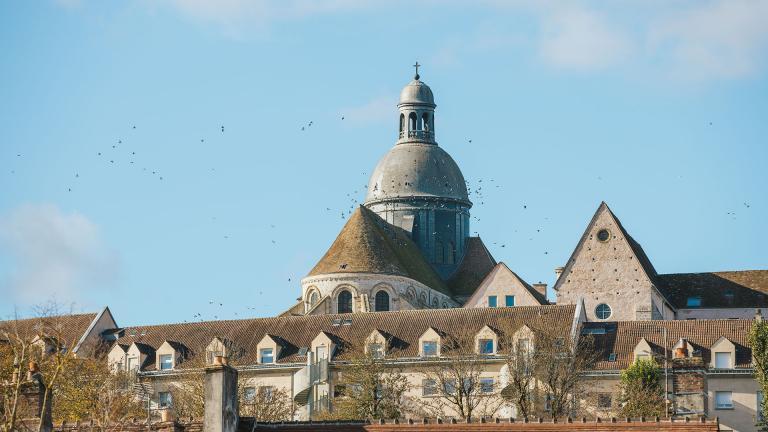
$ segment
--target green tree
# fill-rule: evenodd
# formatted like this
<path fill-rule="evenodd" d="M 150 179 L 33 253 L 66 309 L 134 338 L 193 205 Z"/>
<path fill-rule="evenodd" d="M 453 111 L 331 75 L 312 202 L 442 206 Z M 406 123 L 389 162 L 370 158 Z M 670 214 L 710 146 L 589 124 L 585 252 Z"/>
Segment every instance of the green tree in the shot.
<path fill-rule="evenodd" d="M 768 395 L 768 322 L 765 321 L 758 317 L 754 322 L 748 336 L 749 343 L 752 351 L 754 372 L 757 380 L 761 388 L 763 395 Z M 758 409 L 761 414 L 758 418 L 757 428 L 761 431 L 768 431 L 768 404 L 763 402 Z"/>
<path fill-rule="evenodd" d="M 623 405 L 621 409 L 621 417 L 645 417 L 662 416 L 665 412 L 663 389 L 660 383 L 662 372 L 655 360 L 641 360 L 636 361 L 622 372 L 620 385 L 623 401 Z"/>

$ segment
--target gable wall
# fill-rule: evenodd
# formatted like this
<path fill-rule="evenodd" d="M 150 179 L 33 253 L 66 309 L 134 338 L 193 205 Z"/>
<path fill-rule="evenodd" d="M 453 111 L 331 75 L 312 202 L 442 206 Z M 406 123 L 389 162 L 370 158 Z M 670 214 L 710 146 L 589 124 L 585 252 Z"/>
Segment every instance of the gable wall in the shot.
<path fill-rule="evenodd" d="M 645 274 L 642 267 L 606 206 L 599 210 L 598 217 L 583 240 L 581 247 L 558 282 L 557 304 L 575 304 L 583 295 L 588 321 L 596 321 L 595 308 L 599 303 L 607 303 L 612 309 L 611 321 L 622 320 L 652 320 L 652 284 Z M 597 232 L 605 227 L 611 234 L 609 241 L 602 242 L 597 239 Z"/>
<path fill-rule="evenodd" d="M 488 307 L 488 296 L 497 296 L 497 305 L 501 307 L 505 306 L 505 295 L 515 295 L 515 306 L 539 306 L 540 304 L 528 291 L 509 269 L 504 265 L 500 263 L 481 285 L 463 307 L 467 308 L 478 307 Z"/>

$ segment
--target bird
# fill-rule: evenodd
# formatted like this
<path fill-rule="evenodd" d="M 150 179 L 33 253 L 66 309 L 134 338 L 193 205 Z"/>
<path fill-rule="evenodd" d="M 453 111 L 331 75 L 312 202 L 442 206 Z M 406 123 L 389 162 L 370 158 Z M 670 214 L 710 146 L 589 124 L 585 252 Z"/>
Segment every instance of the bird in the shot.
<path fill-rule="evenodd" d="M 345 118 L 342 114 L 341 120 L 344 120 Z"/>
<path fill-rule="evenodd" d="M 204 142 L 204 139 L 201 139 L 200 141 L 201 143 Z"/>
<path fill-rule="evenodd" d="M 303 127 L 302 125 L 301 130 L 304 131 L 305 129 L 304 125 Z"/>
<path fill-rule="evenodd" d="M 468 139 L 468 142 L 471 143 L 472 143 L 472 139 Z"/>
<path fill-rule="evenodd" d="M 133 124 L 132 129 L 136 129 L 136 126 L 134 125 Z"/>
<path fill-rule="evenodd" d="M 223 125 L 221 127 L 221 132 L 224 133 L 224 129 L 225 129 Z"/>

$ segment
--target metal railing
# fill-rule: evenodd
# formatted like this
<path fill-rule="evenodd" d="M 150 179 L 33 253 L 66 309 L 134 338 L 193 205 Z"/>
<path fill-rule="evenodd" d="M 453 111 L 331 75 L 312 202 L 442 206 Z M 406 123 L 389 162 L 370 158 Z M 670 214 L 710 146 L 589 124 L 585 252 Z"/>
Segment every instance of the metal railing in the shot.
<path fill-rule="evenodd" d="M 322 383 L 328 381 L 328 359 L 321 359 L 316 362 L 310 365 L 310 381 L 311 385 Z"/>
<path fill-rule="evenodd" d="M 413 130 L 409 131 L 400 131 L 399 136 L 401 139 L 406 137 L 411 138 L 430 140 L 434 140 L 434 132 L 427 130 Z"/>

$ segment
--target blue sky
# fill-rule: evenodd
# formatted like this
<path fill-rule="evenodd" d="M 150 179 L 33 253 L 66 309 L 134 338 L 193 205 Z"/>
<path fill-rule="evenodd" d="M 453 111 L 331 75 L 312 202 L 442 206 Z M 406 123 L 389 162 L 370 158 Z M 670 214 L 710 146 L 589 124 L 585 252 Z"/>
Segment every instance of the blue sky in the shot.
<path fill-rule="evenodd" d="M 422 63 L 421 77 L 435 91 L 437 140 L 457 161 L 473 190 L 483 185 L 482 196 L 473 194 L 472 225 L 496 257 L 530 282 L 554 282 L 553 269 L 565 262 L 601 200 L 605 200 L 663 273 L 768 268 L 768 170 L 768 2 L 735 0 L 586 2 L 482 1 L 474 2 L 169 0 L 0 2 L 0 316 L 31 313 L 32 306 L 52 299 L 83 312 L 109 305 L 121 325 L 191 320 L 275 315 L 293 304 L 300 293 L 299 282 L 331 244 L 349 212 L 363 197 L 368 174 L 396 139 L 398 91 L 412 78 L 414 60 Z"/>

